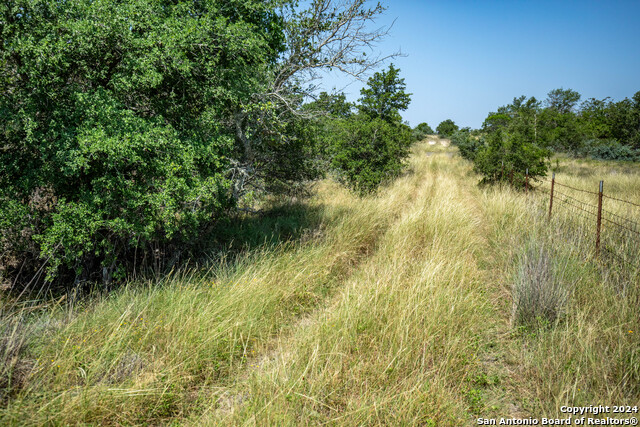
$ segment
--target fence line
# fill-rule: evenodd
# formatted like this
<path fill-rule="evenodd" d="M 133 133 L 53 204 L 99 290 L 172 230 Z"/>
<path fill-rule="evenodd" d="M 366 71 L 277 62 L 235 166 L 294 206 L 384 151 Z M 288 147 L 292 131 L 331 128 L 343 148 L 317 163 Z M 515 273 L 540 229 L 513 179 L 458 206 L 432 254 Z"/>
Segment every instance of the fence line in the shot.
<path fill-rule="evenodd" d="M 619 239 L 625 239 L 623 252 L 629 253 L 628 241 L 637 244 L 630 249 L 640 249 L 640 223 L 635 220 L 603 208 L 604 202 L 606 200 L 624 203 L 631 206 L 640 208 L 640 204 L 604 194 L 604 181 L 600 181 L 598 192 L 578 188 L 556 181 L 554 172 L 551 181 L 539 178 L 537 181 L 550 184 L 550 190 L 539 187 L 549 194 L 549 210 L 548 217 L 551 218 L 554 209 L 554 201 L 561 202 L 560 206 L 570 209 L 587 221 L 593 221 L 595 216 L 595 250 L 596 256 L 600 256 L 601 250 L 601 233 L 605 238 L 607 234 L 612 234 Z M 620 262 L 631 266 L 640 271 L 640 267 L 636 261 L 637 255 L 630 255 L 626 257 L 614 251 L 611 245 L 605 245 L 604 250 Z M 597 196 L 597 205 L 586 202 L 563 192 L 557 190 L 555 186 L 558 186 L 582 193 Z M 603 234 L 603 224 L 614 227 L 614 229 L 605 229 Z M 615 245 L 617 250 L 621 245 Z M 633 261 L 627 258 L 633 257 Z M 582 211 L 578 213 L 575 209 Z"/>
<path fill-rule="evenodd" d="M 640 208 L 640 204 L 604 194 L 604 181 L 600 180 L 598 192 L 578 188 L 556 181 L 554 172 L 551 180 L 543 178 L 530 177 L 527 169 L 525 174 L 520 176 L 524 181 L 524 187 L 527 194 L 530 190 L 542 189 L 550 194 L 548 218 L 551 218 L 554 206 L 554 201 L 560 201 L 560 205 L 568 209 L 574 208 L 572 212 L 587 221 L 593 221 L 595 216 L 595 253 L 598 258 L 602 249 L 616 259 L 623 264 L 630 265 L 640 272 L 640 266 L 637 262 L 638 254 L 628 255 L 633 261 L 615 252 L 606 244 L 601 249 L 601 238 L 603 223 L 618 228 L 614 230 L 607 226 L 606 234 L 617 234 L 618 239 L 627 239 L 636 244 L 635 248 L 640 254 L 640 223 L 635 220 L 610 211 L 603 208 L 605 200 L 623 203 L 629 206 Z M 584 201 L 557 190 L 555 186 L 564 188 L 597 197 L 597 205 Z M 545 189 L 541 187 L 531 187 L 530 183 L 532 178 L 534 182 L 538 182 L 550 184 L 550 189 Z M 513 186 L 514 180 L 514 172 L 512 168 L 509 172 L 509 181 Z M 501 180 L 505 178 L 505 166 L 503 161 L 500 174 Z M 629 248 L 625 241 L 623 247 L 625 252 L 629 253 Z M 578 213 L 575 209 L 583 211 Z"/>

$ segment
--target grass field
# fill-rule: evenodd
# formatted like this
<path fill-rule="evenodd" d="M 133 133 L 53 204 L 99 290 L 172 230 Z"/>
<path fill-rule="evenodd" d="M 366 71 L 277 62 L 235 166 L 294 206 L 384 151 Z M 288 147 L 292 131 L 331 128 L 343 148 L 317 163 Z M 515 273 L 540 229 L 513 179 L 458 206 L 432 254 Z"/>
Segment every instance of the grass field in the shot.
<path fill-rule="evenodd" d="M 407 173 L 374 196 L 359 199 L 331 181 L 318 182 L 312 200 L 290 206 L 282 205 L 260 222 L 248 218 L 237 225 L 238 242 L 269 242 L 247 245 L 236 257 L 178 271 L 160 280 L 138 281 L 112 293 L 69 304 L 64 301 L 19 309 L 1 318 L 4 390 L 0 425 L 80 424 L 291 425 L 412 425 L 445 426 L 475 425 L 476 417 L 562 417 L 560 406 L 640 405 L 640 282 L 638 271 L 612 260 L 594 257 L 592 224 L 558 206 L 548 221 L 548 197 L 538 190 L 525 195 L 506 188 L 479 188 L 470 164 L 455 155 L 456 148 L 424 143 L 415 145 Z M 554 164 L 557 182 L 593 191 L 603 178 L 609 195 L 640 202 L 640 167 L 636 164 L 589 162 L 560 158 Z M 611 205 L 612 211 L 638 220 L 640 213 Z M 609 245 L 624 245 L 627 255 L 638 249 L 628 242 L 610 239 Z"/>

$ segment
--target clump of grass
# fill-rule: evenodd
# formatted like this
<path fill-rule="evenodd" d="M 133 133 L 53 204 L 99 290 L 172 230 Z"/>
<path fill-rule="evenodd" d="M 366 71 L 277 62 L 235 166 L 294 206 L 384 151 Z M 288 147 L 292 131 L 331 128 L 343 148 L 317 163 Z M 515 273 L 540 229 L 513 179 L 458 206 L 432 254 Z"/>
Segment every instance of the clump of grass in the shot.
<path fill-rule="evenodd" d="M 1 315 L 0 322 L 0 402 L 4 402 L 22 386 L 31 368 L 32 364 L 27 357 L 27 348 L 32 332 L 25 322 L 22 316 L 14 314 L 10 316 L 6 315 Z"/>
<path fill-rule="evenodd" d="M 525 249 L 519 261 L 519 265 L 513 285 L 513 309 L 512 320 L 515 325 L 553 324 L 562 316 L 568 299 L 568 293 L 563 283 L 562 276 L 555 265 L 552 252 L 543 246 L 533 245 Z"/>

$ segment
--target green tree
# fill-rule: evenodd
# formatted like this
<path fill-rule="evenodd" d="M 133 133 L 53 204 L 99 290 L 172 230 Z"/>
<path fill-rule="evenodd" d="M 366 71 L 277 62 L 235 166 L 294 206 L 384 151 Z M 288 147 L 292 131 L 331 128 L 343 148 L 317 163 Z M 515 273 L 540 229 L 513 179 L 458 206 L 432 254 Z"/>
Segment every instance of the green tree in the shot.
<path fill-rule="evenodd" d="M 497 112 L 491 112 L 483 123 L 483 131 L 490 133 L 507 128 L 512 129 L 516 129 L 521 132 L 528 134 L 534 143 L 538 143 L 540 139 L 540 123 L 541 103 L 534 97 L 528 98 L 524 95 L 513 99 L 513 103 L 500 107 Z"/>
<path fill-rule="evenodd" d="M 525 132 L 514 131 L 510 132 L 506 129 L 500 129 L 495 132 L 488 134 L 484 145 L 477 150 L 473 158 L 474 164 L 474 170 L 483 176 L 481 183 L 511 182 L 515 188 L 523 188 L 525 184 L 525 176 L 528 170 L 529 177 L 533 178 L 546 175 L 548 168 L 549 151 L 532 142 Z"/>
<path fill-rule="evenodd" d="M 340 180 L 352 189 L 361 194 L 373 192 L 384 182 L 398 175 L 402 168 L 409 152 L 409 147 L 412 141 L 411 129 L 402 123 L 399 111 L 407 108 L 410 101 L 410 94 L 405 93 L 404 79 L 399 78 L 399 70 L 390 65 L 388 72 L 375 73 L 369 80 L 368 86 L 361 91 L 362 97 L 358 115 L 333 122 L 326 133 L 329 139 L 331 165 Z"/>
<path fill-rule="evenodd" d="M 350 119 L 344 120 L 334 124 L 333 131 L 330 137 L 332 141 L 331 167 L 338 173 L 338 179 L 350 188 L 360 194 L 365 194 L 373 192 L 383 183 L 395 177 L 401 172 L 405 160 L 408 156 L 408 149 L 411 143 L 411 135 L 409 127 L 399 124 L 395 125 L 379 118 L 371 118 L 364 114 L 360 114 Z"/>
<path fill-rule="evenodd" d="M 608 138 L 612 137 L 612 133 L 611 124 L 609 118 L 609 111 L 611 102 L 608 96 L 607 98 L 600 100 L 593 98 L 584 101 L 581 105 L 579 117 L 581 132 L 585 138 L 599 139 L 600 138 Z"/>
<path fill-rule="evenodd" d="M 98 270 L 94 264 L 96 259 L 104 266 L 105 281 L 122 268 L 119 259 L 135 241 L 139 245 L 190 239 L 202 223 L 216 219 L 232 204 L 229 192 L 228 159 L 234 155 L 234 144 L 221 119 L 243 99 L 258 89 L 264 76 L 263 64 L 274 63 L 284 48 L 281 19 L 276 13 L 275 5 L 257 1 L 214 1 L 203 3 L 177 2 L 169 4 L 138 1 L 77 1 L 33 0 L 3 3 L 0 7 L 4 93 L 0 103 L 2 150 L 0 154 L 0 208 L 3 221 L 16 220 L 14 208 L 26 214 L 12 230 L 27 234 L 41 246 L 39 256 L 48 260 L 49 272 L 65 266 L 80 277 L 88 278 L 80 273 Z M 15 242 L 4 236 L 0 242 Z"/>
<path fill-rule="evenodd" d="M 575 112 L 575 108 L 581 97 L 579 93 L 571 89 L 558 88 L 553 90 L 548 93 L 546 103 L 547 107 L 561 114 L 565 114 Z"/>
<path fill-rule="evenodd" d="M 346 101 L 346 96 L 344 93 L 330 94 L 322 91 L 314 102 L 307 104 L 306 108 L 312 111 L 322 112 L 331 117 L 336 118 L 349 118 L 353 113 L 354 105 Z"/>
<path fill-rule="evenodd" d="M 354 77 L 359 77 L 378 67 L 383 62 L 396 55 L 374 56 L 368 54 L 369 47 L 387 34 L 386 28 L 368 30 L 369 24 L 385 10 L 380 3 L 369 6 L 367 0 L 312 0 L 301 6 L 294 0 L 271 0 L 263 3 L 282 6 L 279 10 L 282 27 L 273 26 L 272 30 L 277 32 L 282 28 L 284 48 L 278 55 L 277 61 L 263 64 L 262 68 L 255 70 L 255 77 L 262 85 L 249 96 L 242 98 L 223 122 L 233 131 L 236 141 L 231 171 L 234 199 L 240 199 L 247 193 L 261 194 L 271 191 L 298 192 L 304 182 L 317 178 L 324 148 L 317 132 L 301 132 L 304 127 L 313 129 L 318 126 L 317 117 L 327 115 L 304 105 L 303 100 L 314 97 L 314 81 L 321 77 L 323 70 L 337 70 Z M 292 151 L 297 146 L 300 150 Z"/>
<path fill-rule="evenodd" d="M 447 119 L 443 121 L 436 127 L 436 132 L 441 136 L 445 137 L 449 137 L 460 128 L 455 124 L 454 120 L 448 119 Z"/>
<path fill-rule="evenodd" d="M 473 140 L 471 136 L 456 135 L 455 139 L 460 147 L 461 154 L 474 162 L 474 169 L 483 176 L 482 183 L 492 183 L 500 181 L 510 181 L 513 173 L 513 185 L 518 188 L 524 186 L 524 178 L 528 169 L 530 178 L 545 175 L 547 168 L 547 160 L 550 155 L 550 151 L 542 147 L 545 139 L 541 121 L 542 112 L 541 103 L 534 97 L 521 96 L 513 99 L 511 104 L 500 107 L 496 113 L 489 113 L 483 124 L 485 136 L 478 140 Z"/>
<path fill-rule="evenodd" d="M 607 116 L 609 120 L 611 132 L 611 137 L 626 145 L 640 149 L 640 92 L 637 92 L 631 99 L 627 98 L 618 102 L 611 103 L 607 111 Z"/>
<path fill-rule="evenodd" d="M 404 79 L 399 77 L 399 69 L 394 67 L 392 63 L 388 70 L 375 73 L 368 81 L 368 87 L 361 89 L 360 107 L 360 111 L 374 119 L 379 118 L 390 123 L 397 123 L 401 121 L 401 117 L 399 111 L 403 111 L 407 109 L 411 99 L 410 98 L 411 94 L 405 92 L 406 86 Z"/>
<path fill-rule="evenodd" d="M 458 147 L 461 157 L 474 162 L 476 154 L 484 145 L 484 138 L 473 135 L 472 136 L 470 128 L 466 127 L 455 132 L 451 137 L 451 143 Z"/>
<path fill-rule="evenodd" d="M 382 6 L 366 7 L 365 0 L 313 0 L 303 9 L 292 0 L 229 0 L 150 2 L 143 0 L 11 0 L 0 4 L 0 173 L 0 262 L 6 274 L 34 274 L 45 261 L 51 274 L 66 269 L 71 280 L 109 279 L 127 271 L 127 261 L 157 259 L 193 240 L 206 225 L 227 214 L 248 191 L 285 191 L 318 175 L 316 137 L 303 111 L 304 81 L 322 69 L 337 68 L 357 76 L 384 60 L 363 56 L 361 51 L 385 33 L 365 30 L 364 25 L 383 11 Z"/>
<path fill-rule="evenodd" d="M 434 133 L 433 129 L 426 123 L 424 122 L 419 124 L 412 130 L 412 134 L 415 141 L 419 141 L 423 139 L 428 135 L 433 135 Z"/>
<path fill-rule="evenodd" d="M 581 97 L 579 93 L 570 89 L 563 89 L 561 88 L 550 91 L 545 102 L 546 108 L 541 112 L 540 119 L 545 141 L 550 146 L 563 150 L 567 150 L 576 153 L 579 149 L 583 138 L 580 132 L 578 120 L 575 110 L 577 104 Z"/>

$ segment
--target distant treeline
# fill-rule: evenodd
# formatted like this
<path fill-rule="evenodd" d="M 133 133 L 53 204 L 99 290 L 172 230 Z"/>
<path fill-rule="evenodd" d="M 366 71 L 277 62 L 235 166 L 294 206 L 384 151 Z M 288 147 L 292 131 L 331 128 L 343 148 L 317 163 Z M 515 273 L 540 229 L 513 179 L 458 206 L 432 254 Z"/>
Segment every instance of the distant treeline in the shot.
<path fill-rule="evenodd" d="M 480 129 L 459 128 L 450 118 L 438 124 L 435 133 L 427 123 L 421 123 L 413 129 L 414 139 L 421 139 L 428 134 L 436 133 L 445 137 L 452 137 L 458 132 L 462 133 L 455 138 L 460 143 L 467 133 L 477 137 L 468 149 L 473 151 L 478 148 L 478 138 L 498 132 L 502 132 L 510 135 L 517 134 L 540 147 L 558 152 L 567 152 L 573 155 L 591 157 L 601 159 L 628 160 L 640 160 L 640 91 L 635 93 L 632 97 L 616 102 L 609 97 L 602 99 L 591 98 L 581 102 L 581 95 L 574 90 L 561 88 L 550 91 L 544 101 L 540 101 L 534 97 L 521 96 L 513 99 L 512 103 L 498 108 L 496 112 L 490 112 Z"/>
<path fill-rule="evenodd" d="M 533 142 L 545 148 L 604 159 L 634 160 L 638 158 L 640 146 L 640 91 L 631 97 L 615 102 L 608 97 L 604 99 L 589 98 L 580 104 L 581 95 L 574 90 L 561 88 L 550 91 L 544 103 L 533 97 L 522 96 L 514 99 L 511 104 L 498 108 L 497 112 L 490 113 L 483 123 L 482 130 L 487 133 L 495 132 L 501 129 L 507 131 L 517 128 L 528 128 Z"/>
<path fill-rule="evenodd" d="M 461 155 L 474 163 L 474 169 L 483 176 L 482 183 L 492 183 L 506 180 L 504 170 L 508 171 L 509 182 L 518 187 L 525 181 L 521 179 L 526 173 L 531 177 L 546 175 L 548 168 L 548 160 L 553 152 L 565 152 L 575 156 L 609 160 L 640 161 L 640 91 L 631 97 L 615 102 L 608 97 L 601 100 L 592 98 L 580 103 L 581 95 L 574 90 L 560 88 L 549 92 L 546 100 L 540 101 L 533 97 L 521 96 L 513 99 L 512 103 L 498 108 L 496 112 L 490 112 L 480 129 L 472 130 L 468 128 L 459 129 L 450 119 L 439 124 L 436 130 L 441 136 L 450 137 L 453 144 L 458 146 Z"/>

